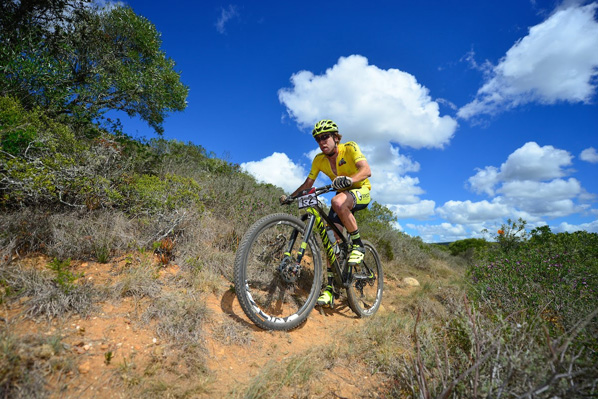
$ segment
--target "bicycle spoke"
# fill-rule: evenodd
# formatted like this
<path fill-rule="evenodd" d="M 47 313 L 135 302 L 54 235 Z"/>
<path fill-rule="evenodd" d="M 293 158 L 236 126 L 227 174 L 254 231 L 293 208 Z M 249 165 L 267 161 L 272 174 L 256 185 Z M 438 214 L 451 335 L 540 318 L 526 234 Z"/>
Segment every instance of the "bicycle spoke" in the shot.
<path fill-rule="evenodd" d="M 380 305 L 382 295 L 383 279 L 382 266 L 378 256 L 374 248 L 369 242 L 365 244 L 366 253 L 364 258 L 360 265 L 356 266 L 354 273 L 354 281 L 347 290 L 349 305 L 360 317 L 373 315 L 376 312 Z"/>
<path fill-rule="evenodd" d="M 243 266 L 242 273 L 236 270 L 236 283 L 241 285 L 242 289 L 237 293 L 244 310 L 253 321 L 265 328 L 286 329 L 287 320 L 295 320 L 300 313 L 305 318 L 315 302 L 321 276 L 321 263 L 315 261 L 315 256 L 320 256 L 314 241 L 310 241 L 300 262 L 296 260 L 303 241 L 303 226 L 300 221 L 289 220 L 288 222 L 269 222 L 255 229 L 250 240 L 244 243 L 242 264 L 236 259 L 236 265 Z M 297 236 L 290 251 L 291 257 L 285 255 L 291 244 L 291 238 Z M 320 275 L 314 266 L 319 265 Z M 237 281 L 242 277 L 245 281 Z"/>

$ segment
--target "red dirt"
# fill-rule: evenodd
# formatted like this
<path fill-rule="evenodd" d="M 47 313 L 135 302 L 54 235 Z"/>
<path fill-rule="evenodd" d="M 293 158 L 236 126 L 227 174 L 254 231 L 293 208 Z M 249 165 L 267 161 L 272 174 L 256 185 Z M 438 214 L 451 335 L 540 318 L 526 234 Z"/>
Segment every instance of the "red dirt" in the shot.
<path fill-rule="evenodd" d="M 185 384 L 184 365 L 176 364 L 177 351 L 157 337 L 151 325 L 142 325 L 137 319 L 148 304 L 147 300 L 137 301 L 132 298 L 124 298 L 117 303 L 111 302 L 100 303 L 100 309 L 87 319 L 75 316 L 62 321 L 55 320 L 50 323 L 35 323 L 22 317 L 20 305 L 2 308 L 0 315 L 6 319 L 14 334 L 38 333 L 49 336 L 60 335 L 68 351 L 74 353 L 75 367 L 65 375 L 53 375 L 48 380 L 53 398 L 102 398 L 129 397 L 122 379 L 128 366 L 133 371 L 131 375 L 147 373 L 147 367 L 157 359 L 162 359 L 161 365 L 172 364 L 181 369 L 178 378 L 176 371 L 160 377 L 164 380 L 174 379 L 176 384 Z M 230 283 L 222 279 L 222 294 L 206 294 L 204 298 L 210 311 L 210 322 L 205 327 L 205 346 L 207 350 L 208 392 L 193 394 L 198 398 L 217 398 L 230 396 L 232 388 L 241 391 L 269 362 L 281 362 L 290 357 L 300 355 L 310 348 L 324 343 L 338 347 L 343 344 L 340 332 L 357 327 L 368 320 L 357 318 L 343 301 L 334 309 L 314 310 L 302 326 L 290 332 L 274 332 L 261 330 L 248 320 L 241 309 L 233 292 L 228 289 Z M 383 377 L 367 371 L 364 364 L 336 365 L 318 373 L 321 394 L 317 398 L 369 398 L 382 396 Z M 252 339 L 251 344 L 243 345 L 227 343 L 214 338 L 212 332 L 220 323 L 231 323 L 230 319 L 245 326 Z M 109 282 L 117 264 L 104 264 L 85 262 L 77 266 L 77 271 L 84 271 L 85 278 L 101 286 Z M 160 271 L 162 277 L 178 273 L 178 266 L 172 265 Z M 48 259 L 40 258 L 29 260 L 33 264 L 43 266 Z M 379 313 L 392 310 L 382 306 Z M 107 362 L 106 353 L 112 353 L 112 358 Z"/>

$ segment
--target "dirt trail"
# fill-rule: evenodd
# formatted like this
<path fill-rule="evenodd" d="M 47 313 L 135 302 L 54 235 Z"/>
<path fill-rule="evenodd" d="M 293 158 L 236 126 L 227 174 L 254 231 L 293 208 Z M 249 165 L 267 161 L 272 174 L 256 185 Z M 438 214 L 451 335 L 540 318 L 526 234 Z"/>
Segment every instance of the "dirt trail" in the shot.
<path fill-rule="evenodd" d="M 76 317 L 50 323 L 37 323 L 21 318 L 19 305 L 1 311 L 1 316 L 10 321 L 12 331 L 18 335 L 32 333 L 61 336 L 63 345 L 74 354 L 76 364 L 73 370 L 63 375 L 54 373 L 49 381 L 53 398 L 98 398 L 131 397 L 123 385 L 135 386 L 142 379 L 154 379 L 160 383 L 193 387 L 199 386 L 190 397 L 205 398 L 219 398 L 230 397 L 232 392 L 243 392 L 264 367 L 303 354 L 312 347 L 325 344 L 334 349 L 343 345 L 341 332 L 358 326 L 368 320 L 357 318 L 343 300 L 334 309 L 314 310 L 304 325 L 290 332 L 262 331 L 247 319 L 227 281 L 223 279 L 221 294 L 206 294 L 204 299 L 209 310 L 209 320 L 205 329 L 205 347 L 207 351 L 207 373 L 199 374 L 206 381 L 190 380 L 181 362 L 175 361 L 180 354 L 158 338 L 152 326 L 139 324 L 138 317 L 148 302 L 126 297 L 117 303 L 105 302 L 100 304 L 101 308 L 87 319 Z M 319 398 L 370 398 L 381 397 L 382 377 L 366 370 L 364 364 L 336 365 L 318 370 Z M 105 284 L 115 265 L 87 262 L 79 265 L 76 270 L 85 272 L 85 277 L 96 284 Z M 216 338 L 214 332 L 227 323 L 237 323 L 248 337 L 247 345 Z M 162 279 L 178 272 L 177 266 L 170 266 L 161 272 Z M 380 313 L 392 311 L 383 304 Z"/>

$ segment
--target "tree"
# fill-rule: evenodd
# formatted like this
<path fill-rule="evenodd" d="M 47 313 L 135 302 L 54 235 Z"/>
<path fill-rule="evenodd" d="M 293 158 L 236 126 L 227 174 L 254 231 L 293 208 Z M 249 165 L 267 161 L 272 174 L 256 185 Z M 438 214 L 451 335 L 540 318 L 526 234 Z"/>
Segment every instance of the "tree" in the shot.
<path fill-rule="evenodd" d="M 0 5 L 0 95 L 15 96 L 28 110 L 39 106 L 54 117 L 68 117 L 73 121 L 86 123 L 96 121 L 110 110 L 125 111 L 130 117 L 139 116 L 159 133 L 163 132 L 162 124 L 168 112 L 181 111 L 185 108 L 188 89 L 180 80 L 180 74 L 174 70 L 175 64 L 160 48 L 161 44 L 160 34 L 149 20 L 137 15 L 128 7 L 116 7 L 109 9 L 93 8 L 87 0 L 10 0 Z"/>

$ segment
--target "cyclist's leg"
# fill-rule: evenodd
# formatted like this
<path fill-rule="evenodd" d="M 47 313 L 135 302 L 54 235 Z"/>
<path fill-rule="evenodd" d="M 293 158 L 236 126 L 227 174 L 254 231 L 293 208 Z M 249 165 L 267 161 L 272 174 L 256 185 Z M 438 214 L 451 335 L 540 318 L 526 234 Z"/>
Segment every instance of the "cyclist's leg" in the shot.
<path fill-rule="evenodd" d="M 345 218 L 341 212 L 340 216 L 348 231 L 353 245 L 350 252 L 348 261 L 349 267 L 349 274 L 353 267 L 361 263 L 365 254 L 365 249 L 362 242 L 357 224 L 354 216 L 354 212 L 366 208 L 370 201 L 370 194 L 368 189 L 364 187 L 363 188 L 350 190 L 346 192 L 346 196 L 351 197 L 339 205 L 340 199 L 337 203 L 336 209 L 340 212 L 347 211 L 342 208 L 345 206 L 352 205 L 349 212 L 344 214 Z"/>
<path fill-rule="evenodd" d="M 348 191 L 342 191 L 344 192 L 339 192 L 332 198 L 331 203 L 331 208 L 335 213 L 343 226 L 350 232 L 357 230 L 357 224 L 354 216 L 352 211 L 356 203 L 354 196 Z"/>
<path fill-rule="evenodd" d="M 329 216 L 336 224 L 341 223 L 346 228 L 348 232 L 352 232 L 358 229 L 357 223 L 354 216 L 354 212 L 364 209 L 369 205 L 371 198 L 369 190 L 365 187 L 339 192 L 335 196 L 331 201 L 331 211 Z"/>

